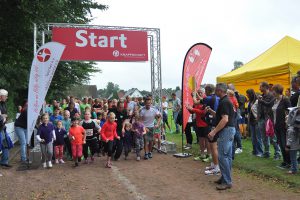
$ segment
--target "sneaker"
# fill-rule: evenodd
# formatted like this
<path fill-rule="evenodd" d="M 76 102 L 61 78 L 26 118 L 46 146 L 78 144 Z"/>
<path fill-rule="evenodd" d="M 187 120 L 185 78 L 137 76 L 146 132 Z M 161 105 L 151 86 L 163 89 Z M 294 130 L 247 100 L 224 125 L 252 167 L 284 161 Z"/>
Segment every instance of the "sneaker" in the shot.
<path fill-rule="evenodd" d="M 84 164 L 88 164 L 89 162 L 87 157 L 84 161 Z"/>
<path fill-rule="evenodd" d="M 280 160 L 281 156 L 280 158 L 280 155 L 275 155 L 274 158 L 274 160 Z"/>
<path fill-rule="evenodd" d="M 149 154 L 148 152 L 148 157 L 151 159 L 153 157 L 151 151 Z"/>
<path fill-rule="evenodd" d="M 242 149 L 240 148 L 238 148 L 235 150 L 235 154 L 238 154 L 242 153 Z"/>
<path fill-rule="evenodd" d="M 141 159 L 139 156 L 135 159 L 138 161 L 142 160 Z"/>
<path fill-rule="evenodd" d="M 58 159 L 55 159 L 55 163 L 58 164 L 59 164 L 59 163 Z"/>
<path fill-rule="evenodd" d="M 291 171 L 291 170 L 286 173 L 292 175 L 298 173 L 295 171 Z"/>
<path fill-rule="evenodd" d="M 75 162 L 75 167 L 78 167 L 79 166 L 78 162 Z"/>
<path fill-rule="evenodd" d="M 63 159 L 61 159 L 58 161 L 62 164 L 64 164 L 65 163 Z"/>
<path fill-rule="evenodd" d="M 52 168 L 52 162 L 50 160 L 48 163 L 48 167 L 51 168 Z"/>
<path fill-rule="evenodd" d="M 145 154 L 144 159 L 145 160 L 149 160 L 148 154 Z"/>
<path fill-rule="evenodd" d="M 264 153 L 263 156 L 263 158 L 270 158 L 270 154 L 266 153 Z"/>
<path fill-rule="evenodd" d="M 254 156 L 261 157 L 259 158 L 263 157 L 263 154 L 257 154 Z"/>
<path fill-rule="evenodd" d="M 94 162 L 95 159 L 92 155 L 91 160 L 91 162 Z"/>
<path fill-rule="evenodd" d="M 205 169 L 207 172 L 207 170 L 211 170 L 215 168 L 215 166 L 213 165 L 209 166 L 208 165 Z"/>
<path fill-rule="evenodd" d="M 183 148 L 186 150 L 188 150 L 192 148 L 188 146 L 187 146 Z"/>
<path fill-rule="evenodd" d="M 43 164 L 43 168 L 47 168 L 47 163 L 45 161 Z"/>
<path fill-rule="evenodd" d="M 205 171 L 205 175 L 218 175 L 220 173 L 220 169 L 213 168 L 212 170 L 207 170 Z"/>

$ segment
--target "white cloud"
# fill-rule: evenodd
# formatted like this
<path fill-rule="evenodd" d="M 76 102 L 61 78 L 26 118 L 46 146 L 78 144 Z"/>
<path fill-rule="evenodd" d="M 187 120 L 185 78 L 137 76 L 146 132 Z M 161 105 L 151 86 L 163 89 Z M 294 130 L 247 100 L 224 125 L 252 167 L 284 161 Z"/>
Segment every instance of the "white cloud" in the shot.
<path fill-rule="evenodd" d="M 181 85 L 181 77 L 183 61 L 187 50 L 195 43 L 200 42 L 204 42 L 211 46 L 213 50 L 204 76 L 203 83 L 215 82 L 217 76 L 229 72 L 233 67 L 233 61 L 239 60 L 245 63 L 249 61 L 257 56 L 277 42 L 287 34 L 300 40 L 300 27 L 298 24 L 300 17 L 300 1 L 294 0 L 288 0 L 284 1 L 278 0 L 244 0 L 218 1 L 214 0 L 210 1 L 188 0 L 184 1 L 138 0 L 116 1 L 118 0 L 104 0 L 99 2 L 110 6 L 107 11 L 97 11 L 93 12 L 93 16 L 97 18 L 91 24 L 119 26 L 127 26 L 156 28 L 160 28 L 161 34 L 161 45 L 162 75 L 163 87 L 167 88 Z M 144 63 L 108 63 L 104 62 L 99 64 L 103 72 L 92 77 L 91 84 L 95 84 L 100 88 L 104 88 L 109 81 L 119 84 L 121 88 L 128 89 L 132 87 L 136 87 L 142 89 L 150 90 L 150 65 L 148 62 Z"/>

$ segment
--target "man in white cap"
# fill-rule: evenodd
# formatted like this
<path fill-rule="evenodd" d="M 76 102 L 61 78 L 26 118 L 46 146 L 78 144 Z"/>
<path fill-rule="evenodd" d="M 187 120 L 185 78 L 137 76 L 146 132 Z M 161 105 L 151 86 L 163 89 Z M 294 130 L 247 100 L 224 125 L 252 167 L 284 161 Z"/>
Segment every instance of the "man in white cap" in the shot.
<path fill-rule="evenodd" d="M 8 96 L 8 92 L 4 89 L 0 89 L 0 115 L 2 115 L 6 120 L 7 116 L 7 112 L 6 101 Z"/>

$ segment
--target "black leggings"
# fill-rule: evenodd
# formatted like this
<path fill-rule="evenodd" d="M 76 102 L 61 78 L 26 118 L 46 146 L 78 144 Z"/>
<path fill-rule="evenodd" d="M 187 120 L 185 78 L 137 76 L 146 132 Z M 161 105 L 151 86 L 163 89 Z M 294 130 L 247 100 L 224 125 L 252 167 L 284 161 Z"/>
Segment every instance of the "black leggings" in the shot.
<path fill-rule="evenodd" d="M 119 139 L 121 140 L 116 139 L 114 140 L 113 151 L 114 155 L 114 159 L 119 159 L 122 153 L 123 149 L 123 138 Z"/>
<path fill-rule="evenodd" d="M 94 139 L 88 140 L 86 140 L 86 144 L 83 145 L 83 154 L 85 159 L 88 158 L 88 148 L 90 148 L 91 156 L 95 156 L 94 155 L 97 150 L 97 140 L 95 137 Z"/>
<path fill-rule="evenodd" d="M 113 144 L 115 142 L 111 141 L 107 141 L 109 142 L 104 143 L 104 150 L 107 154 L 109 158 L 110 157 L 112 156 Z"/>
<path fill-rule="evenodd" d="M 188 122 L 186 125 L 185 130 L 185 132 L 187 144 L 192 144 L 193 140 L 193 137 L 191 132 L 191 128 L 193 124 L 192 122 Z"/>

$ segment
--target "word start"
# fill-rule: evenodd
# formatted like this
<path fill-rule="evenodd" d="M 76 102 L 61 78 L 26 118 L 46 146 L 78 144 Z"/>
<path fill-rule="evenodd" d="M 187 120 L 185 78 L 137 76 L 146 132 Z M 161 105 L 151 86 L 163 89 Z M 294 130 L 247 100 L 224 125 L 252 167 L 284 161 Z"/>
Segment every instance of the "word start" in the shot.
<path fill-rule="evenodd" d="M 102 35 L 101 36 L 97 36 L 92 32 L 88 34 L 86 30 L 78 30 L 76 33 L 76 38 L 82 42 L 76 42 L 76 46 L 79 47 L 85 47 L 88 45 L 90 45 L 92 47 L 103 47 L 103 48 L 107 47 L 114 48 L 115 46 L 116 41 L 120 40 L 120 46 L 123 48 L 127 48 L 127 46 L 125 43 L 125 42 L 127 39 L 128 38 L 123 35 L 125 34 L 120 34 L 120 37 L 116 36 L 110 36 L 110 37 Z"/>

